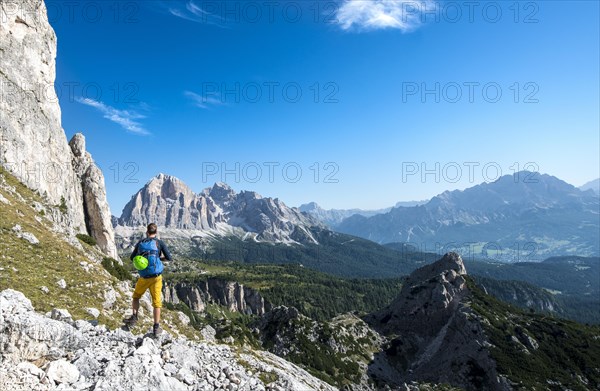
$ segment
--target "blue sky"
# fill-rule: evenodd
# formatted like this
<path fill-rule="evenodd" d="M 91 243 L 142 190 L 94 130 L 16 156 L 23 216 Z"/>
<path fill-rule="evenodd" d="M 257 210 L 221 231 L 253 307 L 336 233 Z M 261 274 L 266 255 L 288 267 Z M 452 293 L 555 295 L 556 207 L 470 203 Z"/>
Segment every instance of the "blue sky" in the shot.
<path fill-rule="evenodd" d="M 254 190 L 266 196 L 278 197 L 293 207 L 312 200 L 328 208 L 376 208 L 390 206 L 398 201 L 427 199 L 447 189 L 460 189 L 526 168 L 557 176 L 577 186 L 600 176 L 599 93 L 599 9 L 596 1 L 482 2 L 470 9 L 468 2 L 336 1 L 224 1 L 93 1 L 65 2 L 46 0 L 50 20 L 58 36 L 57 82 L 66 136 L 82 131 L 87 137 L 88 148 L 104 172 L 112 211 L 117 215 L 132 195 L 159 171 L 179 177 L 197 191 L 223 180 L 237 190 Z"/>

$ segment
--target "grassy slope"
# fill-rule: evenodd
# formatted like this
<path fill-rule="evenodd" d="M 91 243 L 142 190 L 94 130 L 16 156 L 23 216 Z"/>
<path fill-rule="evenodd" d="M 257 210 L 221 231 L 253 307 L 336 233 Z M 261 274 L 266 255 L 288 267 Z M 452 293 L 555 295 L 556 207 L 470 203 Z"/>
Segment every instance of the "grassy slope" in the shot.
<path fill-rule="evenodd" d="M 47 205 L 39 195 L 22 184 L 0 167 L 0 180 L 5 186 L 0 187 L 0 194 L 9 201 L 10 205 L 0 202 L 0 269 L 0 291 L 8 288 L 20 291 L 29 298 L 37 311 L 44 313 L 56 308 L 68 309 L 74 319 L 93 319 L 84 309 L 93 306 L 102 312 L 98 321 L 110 328 L 120 327 L 123 317 L 130 305 L 125 295 L 121 296 L 111 311 L 102 311 L 105 291 L 111 287 L 117 291 L 118 281 L 104 270 L 100 263 L 103 256 L 97 248 L 83 243 L 84 251 L 67 242 L 65 237 L 51 230 L 52 222 L 45 218 L 46 212 L 38 212 L 33 206 L 35 202 L 41 203 L 47 211 L 54 208 L 60 210 L 60 206 Z M 182 325 L 177 316 L 167 313 L 165 317 L 165 329 L 172 329 L 168 324 L 175 325 L 180 332 L 191 337 L 196 334 L 192 328 Z M 12 228 L 17 224 L 21 226 L 23 231 L 32 233 L 41 243 L 34 245 L 16 235 Z M 142 332 L 150 328 L 151 323 L 147 315 L 135 331 Z M 63 278 L 67 284 L 67 289 L 60 289 L 56 283 Z M 85 262 L 91 265 L 88 273 L 79 263 Z M 49 292 L 45 293 L 41 290 L 42 286 L 48 287 Z M 12 187 L 15 191 L 10 191 L 2 187 Z"/>
<path fill-rule="evenodd" d="M 559 316 L 584 323 L 600 324 L 600 257 L 587 257 L 565 256 L 550 258 L 542 262 L 498 263 L 482 261 L 466 261 L 465 265 L 470 275 L 485 277 L 501 281 L 519 280 L 529 283 L 553 293 L 555 301 L 560 309 Z"/>
<path fill-rule="evenodd" d="M 529 314 L 487 295 L 469 278 L 469 287 L 472 293 L 471 304 L 474 310 L 484 318 L 484 328 L 492 344 L 491 351 L 493 358 L 497 361 L 499 372 L 505 375 L 512 381 L 518 385 L 514 388 L 532 390 L 561 389 L 584 390 L 600 388 L 600 326 L 586 326 L 575 322 L 552 318 L 542 315 Z M 540 346 L 536 349 L 528 348 L 524 350 L 527 344 L 525 335 L 532 337 Z M 557 383 L 550 386 L 549 380 Z M 587 379 L 588 384 L 584 384 L 583 378 Z"/>

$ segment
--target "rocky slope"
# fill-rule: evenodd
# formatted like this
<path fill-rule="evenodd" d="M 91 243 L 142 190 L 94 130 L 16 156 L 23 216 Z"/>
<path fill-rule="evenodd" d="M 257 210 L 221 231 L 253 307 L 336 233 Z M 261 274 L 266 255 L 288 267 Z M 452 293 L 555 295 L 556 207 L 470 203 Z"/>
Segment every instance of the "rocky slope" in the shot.
<path fill-rule="evenodd" d="M 590 191 L 582 191 L 556 177 L 528 172 L 520 172 L 513 175 L 504 176 L 492 183 L 485 183 L 460 191 L 444 192 L 423 205 L 412 207 L 394 208 L 390 212 L 370 217 L 353 216 L 345 220 L 337 227 L 338 231 L 366 238 L 379 243 L 406 242 L 413 244 L 419 251 L 445 252 L 450 248 L 460 248 L 463 253 L 473 257 L 488 257 L 494 259 L 512 261 L 541 260 L 552 255 L 577 255 L 596 256 L 600 253 L 598 212 L 600 205 L 600 199 Z"/>
<path fill-rule="evenodd" d="M 232 312 L 238 312 L 250 315 L 264 315 L 272 306 L 256 291 L 237 282 L 228 281 L 218 278 L 209 278 L 204 281 L 195 283 L 183 282 L 171 284 L 167 281 L 163 287 L 163 296 L 165 301 L 176 305 L 181 302 L 185 303 L 192 311 L 202 312 L 206 309 L 206 304 L 215 304 L 223 306 Z"/>
<path fill-rule="evenodd" d="M 52 217 L 58 228 L 70 234 L 87 233 L 95 237 L 106 254 L 113 257 L 117 256 L 112 227 L 107 219 L 111 215 L 106 199 L 103 175 L 85 150 L 85 143 L 80 135 L 75 137 L 70 147 L 61 125 L 61 111 L 54 88 L 56 48 L 56 36 L 48 21 L 44 2 L 40 0 L 26 0 L 18 2 L 0 2 L 0 112 L 0 165 L 30 188 L 37 191 L 51 204 L 61 206 L 61 213 L 54 213 Z"/>
<path fill-rule="evenodd" d="M 109 331 L 103 326 L 94 326 L 83 320 L 73 322 L 67 311 L 54 311 L 49 318 L 36 313 L 28 299 L 18 291 L 5 290 L 0 293 L 0 343 L 2 359 L 0 363 L 0 388 L 14 390 L 155 390 L 322 390 L 335 390 L 331 386 L 313 377 L 303 370 L 274 355 L 264 352 L 243 351 L 238 353 L 227 346 L 205 343 L 194 343 L 182 338 L 174 339 L 167 334 L 156 340 L 146 336 L 137 336 L 121 330 Z"/>
<path fill-rule="evenodd" d="M 317 243 L 309 228 L 320 225 L 318 221 L 294 208 L 290 208 L 278 199 L 264 198 L 255 192 L 245 191 L 237 193 L 225 183 L 218 183 L 196 195 L 185 183 L 174 177 L 160 174 L 145 185 L 126 205 L 120 218 L 115 221 L 118 226 L 116 231 L 124 238 L 153 221 L 158 224 L 163 235 L 177 236 L 180 230 L 186 231 L 183 235 L 207 236 L 214 235 L 236 235 L 261 241 L 269 241 L 289 243 Z"/>
<path fill-rule="evenodd" d="M 600 329 L 522 312 L 489 296 L 467 275 L 462 259 L 455 253 L 448 253 L 440 260 L 417 270 L 410 275 L 397 299 L 385 309 L 369 316 L 367 320 L 369 324 L 388 338 L 389 342 L 369 366 L 369 375 L 379 384 L 397 384 L 412 380 L 437 383 L 446 383 L 469 390 L 506 390 L 518 388 L 530 389 L 558 385 L 564 388 L 592 389 L 600 383 L 600 368 L 593 358 L 600 350 Z"/>
<path fill-rule="evenodd" d="M 487 345 L 487 338 L 475 314 L 463 300 L 469 295 L 465 278 L 466 272 L 461 258 L 456 253 L 449 253 L 438 261 L 413 272 L 406 282 L 399 296 L 388 308 L 372 316 L 371 323 L 384 334 L 393 336 L 389 346 L 378 358 L 370 373 L 380 381 L 392 383 L 402 380 L 419 380 L 451 384 L 476 390 L 475 385 L 488 390 L 510 390 L 508 383 L 498 375 L 495 363 L 487 350 L 480 347 Z M 388 365 L 394 368 L 393 372 L 379 370 Z"/>
<path fill-rule="evenodd" d="M 262 347 L 279 356 L 298 364 L 332 384 L 354 390 L 369 390 L 374 389 L 374 385 L 368 375 L 368 364 L 373 358 L 373 353 L 379 349 L 383 342 L 383 338 L 358 317 L 351 314 L 344 314 L 326 322 L 319 322 L 302 315 L 295 307 L 277 306 L 249 326 L 259 335 Z"/>

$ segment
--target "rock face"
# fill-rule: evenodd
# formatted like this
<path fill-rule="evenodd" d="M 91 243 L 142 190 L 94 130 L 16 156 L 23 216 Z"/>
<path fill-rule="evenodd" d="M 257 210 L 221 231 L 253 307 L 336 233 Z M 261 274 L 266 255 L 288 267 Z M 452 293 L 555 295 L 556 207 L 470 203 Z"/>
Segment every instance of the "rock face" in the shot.
<path fill-rule="evenodd" d="M 75 135 L 70 148 L 61 125 L 61 112 L 58 99 L 54 89 L 56 48 L 56 36 L 48 21 L 44 2 L 40 0 L 25 0 L 17 2 L 0 2 L 0 83 L 0 164 L 23 183 L 46 197 L 49 203 L 58 206 L 51 216 L 57 227 L 68 234 L 87 233 L 94 237 L 107 255 L 118 258 L 102 174 L 85 149 L 85 141 L 81 135 Z"/>
<path fill-rule="evenodd" d="M 370 375 L 391 384 L 414 380 L 438 383 L 447 383 L 469 389 L 508 390 L 510 388 L 504 379 L 498 375 L 495 363 L 485 346 L 490 346 L 478 317 L 466 302 L 469 292 L 465 279 L 466 271 L 462 260 L 457 253 L 448 253 L 443 258 L 412 273 L 405 283 L 399 296 L 388 308 L 371 316 L 369 320 L 372 326 L 391 338 L 390 344 L 385 351 L 376 356 Z M 380 369 L 388 368 L 387 372 Z"/>
<path fill-rule="evenodd" d="M 455 253 L 448 253 L 443 258 L 436 262 L 418 269 L 411 274 L 404 285 L 400 294 L 388 308 L 378 315 L 381 327 L 385 332 L 412 329 L 422 335 L 436 333 L 448 320 L 455 312 L 462 299 L 467 294 L 466 282 L 463 276 L 467 273 L 460 256 Z"/>
<path fill-rule="evenodd" d="M 97 242 L 103 252 L 116 260 L 120 260 L 115 241 L 114 231 L 112 225 L 112 217 L 109 206 L 107 201 L 104 177 L 102 172 L 95 164 L 90 153 L 86 151 L 85 142 L 85 137 L 80 133 L 74 135 L 69 144 L 71 148 L 73 156 L 73 165 L 81 186 L 83 194 L 83 204 L 87 231 Z"/>
<path fill-rule="evenodd" d="M 298 367 L 270 353 L 257 351 L 239 353 L 226 346 L 207 343 L 195 343 L 182 339 L 173 339 L 166 333 L 158 341 L 148 337 L 136 336 L 121 330 L 109 331 L 103 326 L 93 326 L 88 322 L 80 320 L 72 324 L 48 318 L 34 312 L 30 301 L 18 291 L 6 290 L 0 293 L 0 389 L 23 390 L 151 390 L 261 390 L 317 390 L 334 391 L 333 387 L 317 379 Z M 261 379 L 265 373 L 274 380 L 266 386 Z"/>
<path fill-rule="evenodd" d="M 54 88 L 56 47 L 57 38 L 47 19 L 44 2 L 40 0 L 25 0 L 18 2 L 0 2 L 0 90 L 2 95 L 0 101 L 0 164 L 30 188 L 38 191 L 56 205 L 63 203 L 68 207 L 64 216 L 59 216 L 61 221 L 75 232 L 85 231 L 81 186 L 73 186 L 76 181 L 71 160 L 71 153 L 61 123 L 61 111 Z"/>
<path fill-rule="evenodd" d="M 163 287 L 163 296 L 165 301 L 174 304 L 181 302 L 185 303 L 188 307 L 194 311 L 203 312 L 207 303 L 216 304 L 227 307 L 230 311 L 261 316 L 270 310 L 271 306 L 258 292 L 241 284 L 216 278 L 210 278 L 205 281 L 196 283 L 187 283 L 183 282 L 172 285 L 167 282 Z"/>
<path fill-rule="evenodd" d="M 207 188 L 199 194 L 194 194 L 190 188 L 177 178 L 160 173 L 148 183 L 135 195 L 125 207 L 121 217 L 117 222 L 120 226 L 141 227 L 153 222 L 164 228 L 171 229 L 194 230 L 231 233 L 237 229 L 243 234 L 248 233 L 258 240 L 285 242 L 298 242 L 317 243 L 309 228 L 313 226 L 320 226 L 319 222 L 311 216 L 304 214 L 297 209 L 288 207 L 278 199 L 264 198 L 255 192 L 245 191 L 237 193 L 225 183 L 217 183 L 211 188 Z"/>

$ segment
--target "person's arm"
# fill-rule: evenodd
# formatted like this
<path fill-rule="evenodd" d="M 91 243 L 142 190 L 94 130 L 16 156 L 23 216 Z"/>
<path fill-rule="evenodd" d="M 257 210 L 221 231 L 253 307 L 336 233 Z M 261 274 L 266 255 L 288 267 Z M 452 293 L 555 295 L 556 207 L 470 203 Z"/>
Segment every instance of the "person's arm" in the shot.
<path fill-rule="evenodd" d="M 168 248 L 163 241 L 159 241 L 160 246 L 160 250 L 159 253 L 161 253 L 165 256 L 163 257 L 170 262 L 172 261 L 172 257 L 170 252 Z"/>
<path fill-rule="evenodd" d="M 134 257 L 138 255 L 139 241 L 135 246 L 134 250 L 131 255 L 130 258 L 132 261 Z"/>

